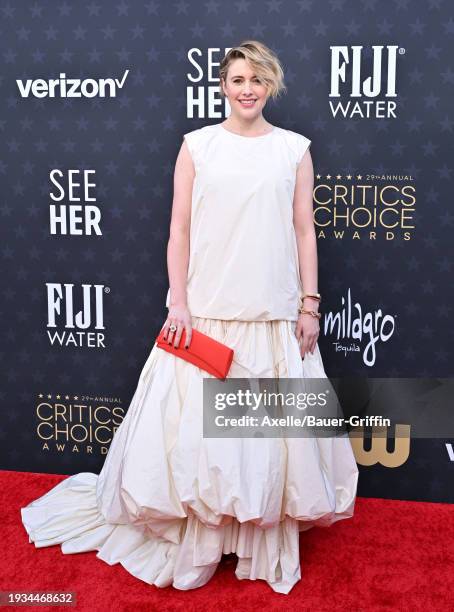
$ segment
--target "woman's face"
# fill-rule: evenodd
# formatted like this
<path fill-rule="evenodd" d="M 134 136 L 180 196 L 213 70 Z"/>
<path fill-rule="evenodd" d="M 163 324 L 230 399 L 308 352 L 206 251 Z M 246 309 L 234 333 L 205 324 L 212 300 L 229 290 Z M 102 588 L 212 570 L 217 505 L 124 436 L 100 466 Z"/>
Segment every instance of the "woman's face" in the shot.
<path fill-rule="evenodd" d="M 244 59 L 238 58 L 231 63 L 228 70 L 226 81 L 221 80 L 221 85 L 225 94 L 228 98 L 233 113 L 242 119 L 250 121 L 261 115 L 262 110 L 266 103 L 267 99 L 267 91 L 266 86 L 262 84 L 249 65 Z"/>

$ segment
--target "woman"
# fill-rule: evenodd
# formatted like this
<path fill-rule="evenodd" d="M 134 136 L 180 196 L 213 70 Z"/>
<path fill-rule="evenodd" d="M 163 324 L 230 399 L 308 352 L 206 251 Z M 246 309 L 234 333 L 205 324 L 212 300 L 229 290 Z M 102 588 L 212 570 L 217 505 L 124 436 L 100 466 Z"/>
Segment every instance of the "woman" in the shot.
<path fill-rule="evenodd" d="M 22 521 L 36 547 L 60 543 L 65 554 L 98 549 L 97 556 L 110 564 L 121 563 L 130 573 L 150 584 L 186 589 L 202 586 L 212 577 L 223 554 L 236 553 L 238 561 L 235 573 L 238 578 L 265 579 L 276 592 L 287 593 L 300 578 L 299 532 L 315 525 L 328 525 L 353 514 L 358 472 L 348 436 L 333 438 L 204 438 L 202 428 L 202 382 L 210 374 L 154 345 L 145 365 L 128 411 L 111 444 L 101 474 L 83 473 L 71 476 L 22 510 Z M 163 327 L 168 342 L 178 346 L 184 329 L 188 346 L 194 328 L 234 349 L 234 358 L 228 377 L 326 378 L 317 342 L 319 332 L 316 246 L 312 207 L 313 170 L 307 137 L 269 124 L 261 114 L 269 96 L 276 97 L 284 87 L 281 65 L 270 49 L 257 41 L 246 41 L 229 51 L 220 65 L 221 95 L 227 97 L 232 111 L 227 120 L 187 133 L 176 162 L 173 206 L 168 249 L 169 291 L 167 298 L 168 315 Z"/>

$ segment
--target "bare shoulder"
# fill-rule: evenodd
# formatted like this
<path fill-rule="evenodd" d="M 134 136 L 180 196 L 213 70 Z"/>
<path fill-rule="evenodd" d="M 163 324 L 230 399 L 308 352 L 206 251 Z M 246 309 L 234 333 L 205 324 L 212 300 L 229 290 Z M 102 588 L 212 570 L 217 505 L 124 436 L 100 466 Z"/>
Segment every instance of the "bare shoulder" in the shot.
<path fill-rule="evenodd" d="M 194 177 L 195 173 L 195 168 L 193 160 L 189 149 L 186 141 L 183 141 L 181 145 L 176 159 L 174 175 L 176 181 L 182 179 L 190 177 Z"/>

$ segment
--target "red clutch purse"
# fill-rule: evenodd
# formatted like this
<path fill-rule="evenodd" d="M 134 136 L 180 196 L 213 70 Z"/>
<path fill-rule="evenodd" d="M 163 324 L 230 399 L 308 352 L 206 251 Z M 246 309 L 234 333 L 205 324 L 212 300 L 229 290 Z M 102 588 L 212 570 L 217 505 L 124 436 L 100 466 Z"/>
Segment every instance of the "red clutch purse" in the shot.
<path fill-rule="evenodd" d="M 156 343 L 158 347 L 183 359 L 193 364 L 220 379 L 226 379 L 233 358 L 234 352 L 231 348 L 221 343 L 207 335 L 193 328 L 191 342 L 188 349 L 184 349 L 186 333 L 184 328 L 177 348 L 174 347 L 174 336 L 170 345 L 164 338 L 165 329 L 162 329 L 157 338 Z"/>

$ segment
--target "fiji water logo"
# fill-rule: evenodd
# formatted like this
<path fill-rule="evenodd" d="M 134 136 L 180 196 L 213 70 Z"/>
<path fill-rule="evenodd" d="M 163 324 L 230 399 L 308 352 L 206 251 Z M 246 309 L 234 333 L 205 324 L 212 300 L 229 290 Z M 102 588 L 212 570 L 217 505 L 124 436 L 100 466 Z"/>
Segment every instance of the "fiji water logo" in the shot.
<path fill-rule="evenodd" d="M 324 335 L 337 336 L 334 344 L 336 352 L 344 352 L 344 357 L 350 352 L 361 352 L 361 345 L 367 340 L 362 356 L 364 364 L 368 366 L 374 366 L 376 359 L 376 342 L 387 342 L 392 336 L 395 329 L 395 317 L 388 315 L 383 315 L 381 309 L 371 312 L 363 312 L 361 305 L 357 302 L 352 306 L 351 295 L 349 287 L 346 301 L 342 296 L 342 309 L 337 312 L 328 312 L 324 318 Z"/>
<path fill-rule="evenodd" d="M 396 118 L 397 114 L 397 70 L 398 58 L 405 55 L 405 49 L 396 45 L 373 45 L 365 50 L 362 45 L 344 46 L 334 45 L 330 47 L 331 53 L 331 79 L 329 96 L 332 100 L 329 103 L 333 117 L 340 116 L 346 118 L 375 118 L 379 119 Z M 337 98 L 342 98 L 337 104 L 333 100 Z M 370 58 L 365 57 L 366 51 Z"/>
<path fill-rule="evenodd" d="M 38 98 L 43 98 L 47 97 L 52 98 L 92 98 L 99 97 L 103 98 L 107 97 L 114 98 L 117 96 L 117 91 L 122 89 L 129 73 L 129 69 L 124 72 L 121 80 L 114 78 L 103 78 L 99 79 L 87 78 L 82 80 L 77 78 L 66 78 L 66 73 L 60 73 L 58 78 L 45 80 L 41 78 L 35 79 L 16 79 L 17 84 L 21 97 L 26 98 L 32 96 Z"/>
<path fill-rule="evenodd" d="M 46 286 L 47 290 L 47 333 L 51 345 L 97 348 L 106 348 L 106 341 L 104 319 L 104 296 L 110 294 L 110 288 L 100 284 L 84 284 L 74 287 L 73 283 L 59 283 L 47 282 Z"/>

